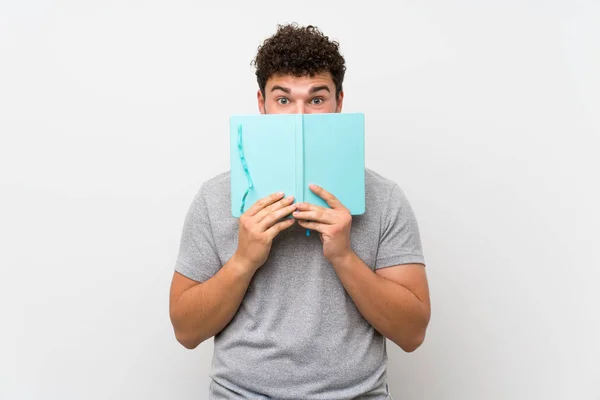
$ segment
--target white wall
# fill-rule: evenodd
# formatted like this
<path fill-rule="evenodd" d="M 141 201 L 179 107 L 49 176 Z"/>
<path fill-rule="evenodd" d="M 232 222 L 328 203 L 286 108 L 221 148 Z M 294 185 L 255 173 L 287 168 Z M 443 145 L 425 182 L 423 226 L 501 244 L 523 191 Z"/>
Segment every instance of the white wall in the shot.
<path fill-rule="evenodd" d="M 205 343 L 191 353 L 175 342 L 168 317 L 168 290 L 185 212 L 202 181 L 227 168 L 227 117 L 232 113 L 256 112 L 254 75 L 249 64 L 260 41 L 275 31 L 276 22 L 314 23 L 340 42 L 348 63 L 345 111 L 361 111 L 367 115 L 367 166 L 399 182 L 411 201 L 420 222 L 432 291 L 433 315 L 426 343 L 410 356 L 390 349 L 390 384 L 395 399 L 510 400 L 600 399 L 599 255 L 598 136 L 600 132 L 600 5 L 593 1 L 460 1 L 395 2 L 394 10 L 380 2 L 252 2 L 207 6 L 198 1 L 1 1 L 0 6 L 0 286 L 2 326 L 0 333 L 0 399 L 205 399 L 213 344 Z"/>

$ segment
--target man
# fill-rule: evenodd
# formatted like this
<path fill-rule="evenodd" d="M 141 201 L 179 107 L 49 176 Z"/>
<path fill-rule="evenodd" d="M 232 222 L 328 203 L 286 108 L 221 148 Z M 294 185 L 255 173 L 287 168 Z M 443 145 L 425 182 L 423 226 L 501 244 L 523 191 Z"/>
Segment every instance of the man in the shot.
<path fill-rule="evenodd" d="M 230 213 L 229 171 L 204 182 L 186 216 L 170 294 L 170 315 L 177 341 L 190 350 L 214 336 L 210 394 L 213 399 L 271 398 L 276 399 L 389 399 L 386 371 L 386 337 L 409 353 L 422 345 L 430 317 L 429 293 L 418 227 L 410 205 L 397 184 L 366 168 L 366 213 L 355 217 L 325 188 L 310 187 L 331 206 L 323 207 L 295 203 L 293 199 L 274 194 L 255 203 L 237 220 Z M 257 94 L 260 113 L 322 113 L 341 112 L 344 95 L 342 87 L 346 64 L 338 49 L 338 43 L 331 41 L 315 27 L 300 27 L 294 25 L 279 26 L 276 33 L 261 45 L 254 61 L 259 88 Z M 320 235 L 303 235 L 308 228 Z"/>

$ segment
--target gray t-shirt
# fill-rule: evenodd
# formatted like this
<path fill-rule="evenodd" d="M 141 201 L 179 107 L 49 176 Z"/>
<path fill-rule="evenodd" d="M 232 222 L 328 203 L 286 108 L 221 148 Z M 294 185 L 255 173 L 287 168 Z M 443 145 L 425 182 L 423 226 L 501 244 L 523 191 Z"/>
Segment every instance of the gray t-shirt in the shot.
<path fill-rule="evenodd" d="M 210 399 L 389 399 L 386 368 L 387 358 L 385 338 L 374 329 L 360 313 L 342 285 L 333 268 L 323 256 L 321 241 L 317 231 L 306 237 L 306 230 L 295 224 L 275 238 L 268 260 L 256 273 L 237 312 L 231 321 L 214 339 L 210 393 Z M 366 213 L 360 216 L 353 216 L 351 235 L 351 248 L 373 270 L 399 264 L 414 263 L 425 264 L 417 222 L 410 205 L 399 186 L 371 170 L 365 169 Z M 201 282 L 212 277 L 235 252 L 237 245 L 238 219 L 231 216 L 230 207 L 230 174 L 225 172 L 205 182 L 195 197 L 185 219 L 175 270 L 189 278 Z"/>

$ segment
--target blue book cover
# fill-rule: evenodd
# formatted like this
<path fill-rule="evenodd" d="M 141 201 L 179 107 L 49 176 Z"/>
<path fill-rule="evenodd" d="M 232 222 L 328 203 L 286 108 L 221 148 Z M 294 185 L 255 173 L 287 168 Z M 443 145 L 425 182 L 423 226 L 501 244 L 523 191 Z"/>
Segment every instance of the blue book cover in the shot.
<path fill-rule="evenodd" d="M 303 202 L 328 207 L 327 203 L 309 189 L 309 184 L 314 183 L 335 195 L 350 211 L 353 216 L 365 213 L 365 158 L 364 115 L 360 113 L 320 113 L 318 114 L 279 114 L 235 115 L 230 118 L 231 210 L 233 216 L 238 217 L 258 200 L 273 193 L 281 191 L 287 196 L 293 195 L 296 202 Z"/>

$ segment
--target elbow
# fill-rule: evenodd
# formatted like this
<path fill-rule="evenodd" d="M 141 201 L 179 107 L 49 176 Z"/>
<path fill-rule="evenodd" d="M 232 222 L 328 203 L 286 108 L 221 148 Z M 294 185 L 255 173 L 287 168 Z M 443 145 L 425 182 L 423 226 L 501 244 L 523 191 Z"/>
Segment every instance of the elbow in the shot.
<path fill-rule="evenodd" d="M 194 350 L 200 343 L 193 342 L 179 341 L 180 344 L 185 348 L 189 350 Z"/>
<path fill-rule="evenodd" d="M 198 347 L 203 341 L 202 339 L 192 337 L 189 335 L 179 331 L 175 331 L 175 337 L 178 342 L 184 347 L 189 350 L 192 350 Z"/>
<path fill-rule="evenodd" d="M 192 350 L 198 347 L 206 338 L 202 336 L 202 333 L 195 329 L 189 329 L 188 327 L 182 326 L 173 318 L 172 321 L 172 325 L 175 338 L 179 344 L 181 344 L 185 349 Z"/>
<path fill-rule="evenodd" d="M 187 340 L 183 338 L 177 338 L 177 341 L 185 348 L 189 350 L 192 350 L 196 348 L 200 343 L 195 341 Z"/>
<path fill-rule="evenodd" d="M 425 332 L 417 334 L 409 338 L 405 338 L 404 340 L 396 342 L 396 343 L 403 351 L 407 353 L 411 353 L 415 351 L 420 348 L 423 343 L 425 339 Z"/>
<path fill-rule="evenodd" d="M 395 342 L 401 349 L 408 353 L 411 353 L 417 350 L 424 343 L 428 326 L 430 321 L 431 312 L 429 307 L 423 309 L 420 321 L 411 329 L 409 334 L 399 335 L 399 340 Z"/>
<path fill-rule="evenodd" d="M 170 317 L 173 331 L 175 338 L 177 342 L 187 349 L 192 350 L 199 346 L 205 339 L 197 329 L 190 329 L 185 323 L 182 319 L 181 315 L 177 313 L 172 309 L 170 313 Z"/>
<path fill-rule="evenodd" d="M 412 353 L 422 346 L 425 340 L 429 321 L 429 317 L 427 317 L 417 326 L 415 326 L 411 329 L 407 330 L 397 329 L 395 337 L 392 341 L 398 345 L 402 350 L 408 353 Z"/>

